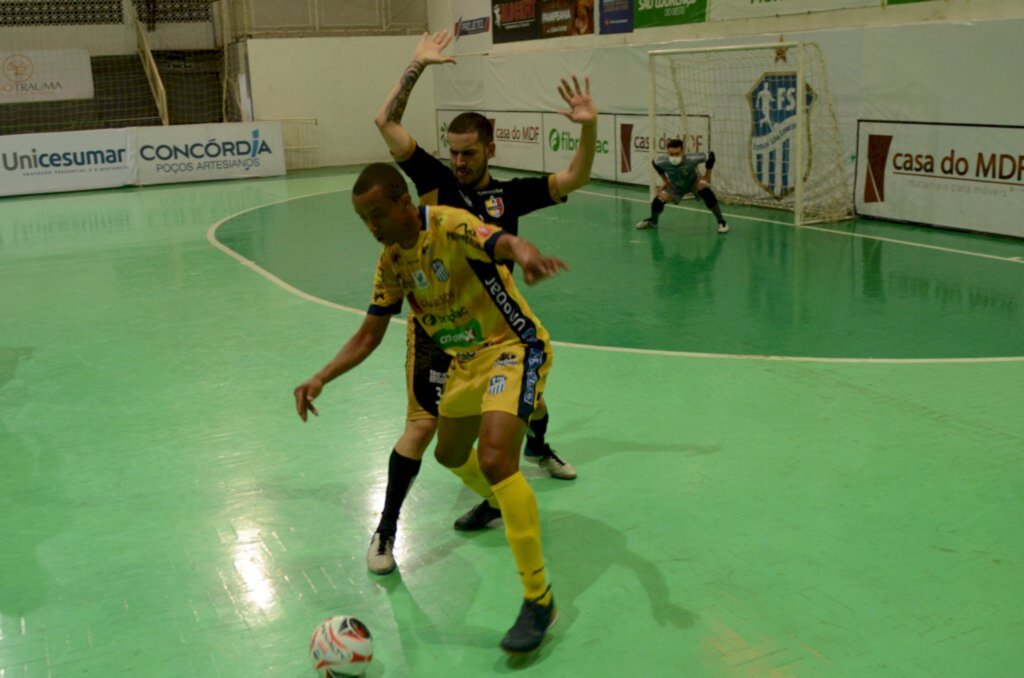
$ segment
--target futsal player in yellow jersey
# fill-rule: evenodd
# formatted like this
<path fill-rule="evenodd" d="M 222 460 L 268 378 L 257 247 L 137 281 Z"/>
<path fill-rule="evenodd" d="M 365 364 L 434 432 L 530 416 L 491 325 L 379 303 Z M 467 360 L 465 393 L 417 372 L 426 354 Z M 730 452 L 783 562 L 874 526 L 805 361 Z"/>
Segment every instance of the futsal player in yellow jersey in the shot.
<path fill-rule="evenodd" d="M 518 291 L 507 268 L 498 262 L 513 261 L 520 265 L 528 285 L 566 269 L 564 262 L 541 254 L 532 244 L 481 221 L 465 210 L 439 206 L 415 207 L 401 173 L 391 165 L 377 163 L 364 168 L 353 188 L 353 206 L 376 239 L 384 245 L 375 276 L 372 303 L 361 327 L 324 368 L 294 390 L 297 412 L 305 421 L 324 385 L 359 364 L 380 344 L 391 316 L 398 313 L 404 300 L 431 339 L 452 358 L 440 403 L 435 458 L 483 498 L 496 497 L 524 591 L 524 599 L 517 619 L 501 641 L 502 648 L 514 654 L 538 649 L 556 614 L 542 554 L 538 510 L 534 493 L 519 469 L 519 453 L 531 414 L 543 392 L 552 360 L 549 335 Z"/>

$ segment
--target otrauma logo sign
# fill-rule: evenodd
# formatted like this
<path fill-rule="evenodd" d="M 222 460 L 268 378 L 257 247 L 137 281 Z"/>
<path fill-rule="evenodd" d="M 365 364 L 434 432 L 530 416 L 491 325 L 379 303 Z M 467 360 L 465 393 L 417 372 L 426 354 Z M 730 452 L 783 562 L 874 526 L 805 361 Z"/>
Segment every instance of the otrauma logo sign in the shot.
<path fill-rule="evenodd" d="M 798 97 L 796 92 L 797 76 L 795 72 L 783 73 L 766 73 L 761 76 L 747 95 L 751 116 L 751 135 L 749 149 L 749 159 L 752 176 L 756 183 L 770 195 L 780 200 L 794 191 L 797 174 L 793 166 L 795 146 L 797 103 Z M 809 130 L 810 126 L 806 125 L 804 180 L 810 172 L 812 152 Z M 816 96 L 810 84 L 805 84 L 806 93 L 804 99 L 805 115 L 810 115 Z"/>
<path fill-rule="evenodd" d="M 34 64 L 28 57 L 18 54 L 14 54 L 4 60 L 2 68 L 3 73 L 11 82 L 18 83 L 22 83 L 28 81 L 32 76 L 34 72 Z"/>

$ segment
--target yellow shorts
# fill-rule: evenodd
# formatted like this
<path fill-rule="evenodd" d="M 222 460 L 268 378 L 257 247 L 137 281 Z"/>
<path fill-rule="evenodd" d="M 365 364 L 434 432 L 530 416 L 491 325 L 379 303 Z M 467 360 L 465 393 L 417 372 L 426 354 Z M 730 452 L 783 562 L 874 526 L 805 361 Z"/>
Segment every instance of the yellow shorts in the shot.
<path fill-rule="evenodd" d="M 435 343 L 414 318 L 410 317 L 408 321 L 406 373 L 407 397 L 407 420 L 432 419 L 438 417 L 438 405 L 452 358 L 439 347 Z"/>
<path fill-rule="evenodd" d="M 549 343 L 536 342 L 530 345 L 515 344 L 487 347 L 468 356 L 452 359 L 439 408 L 440 416 L 452 418 L 473 416 L 492 411 L 507 412 L 528 422 L 544 389 L 553 357 Z"/>

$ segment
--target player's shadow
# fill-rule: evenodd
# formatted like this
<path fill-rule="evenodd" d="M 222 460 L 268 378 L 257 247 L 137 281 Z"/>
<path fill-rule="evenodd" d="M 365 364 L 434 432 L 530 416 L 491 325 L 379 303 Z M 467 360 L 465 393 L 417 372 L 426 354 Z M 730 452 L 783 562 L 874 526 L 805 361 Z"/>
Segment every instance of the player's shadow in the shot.
<path fill-rule="evenodd" d="M 542 507 L 541 517 L 544 534 L 545 559 L 553 569 L 553 588 L 558 606 L 560 618 L 559 624 L 569 628 L 581 612 L 576 605 L 577 599 L 597 582 L 611 567 L 616 566 L 632 571 L 644 595 L 636 598 L 636 609 L 622 611 L 631 615 L 647 614 L 660 626 L 673 626 L 680 629 L 692 627 L 696 620 L 696 614 L 671 602 L 671 593 L 664 575 L 656 564 L 630 548 L 624 534 L 601 521 L 582 514 L 560 510 L 545 511 Z"/>

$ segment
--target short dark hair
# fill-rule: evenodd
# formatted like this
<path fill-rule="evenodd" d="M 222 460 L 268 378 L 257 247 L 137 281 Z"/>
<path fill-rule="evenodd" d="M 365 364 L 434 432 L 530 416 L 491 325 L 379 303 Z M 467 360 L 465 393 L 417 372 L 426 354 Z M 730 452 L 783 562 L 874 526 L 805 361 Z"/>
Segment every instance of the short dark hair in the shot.
<path fill-rule="evenodd" d="M 464 112 L 455 117 L 448 125 L 447 131 L 451 133 L 460 134 L 475 132 L 478 134 L 478 138 L 485 146 L 493 141 L 493 126 L 490 120 L 481 114 L 474 112 Z"/>
<path fill-rule="evenodd" d="M 367 166 L 359 175 L 352 190 L 354 196 L 365 194 L 376 186 L 380 187 L 388 198 L 396 201 L 403 195 L 408 193 L 407 185 L 402 175 L 393 165 L 385 163 L 374 163 Z"/>
<path fill-rule="evenodd" d="M 674 138 L 667 141 L 667 148 L 683 148 L 684 144 L 682 140 L 677 138 Z"/>

